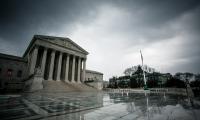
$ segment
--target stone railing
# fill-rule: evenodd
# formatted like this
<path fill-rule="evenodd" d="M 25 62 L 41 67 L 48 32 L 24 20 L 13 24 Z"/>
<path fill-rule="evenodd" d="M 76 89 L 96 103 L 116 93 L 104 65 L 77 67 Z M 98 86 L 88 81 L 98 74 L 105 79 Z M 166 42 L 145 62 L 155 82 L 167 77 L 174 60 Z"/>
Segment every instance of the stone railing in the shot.
<path fill-rule="evenodd" d="M 146 90 L 146 92 L 154 93 L 163 93 L 174 94 L 183 95 L 187 95 L 186 89 L 184 88 L 151 88 L 148 90 Z M 132 88 L 124 89 L 117 89 L 105 88 L 104 90 L 105 92 L 120 93 L 144 93 L 145 91 L 143 89 L 130 89 Z"/>
<path fill-rule="evenodd" d="M 131 93 L 142 93 L 145 91 L 142 89 L 129 89 L 131 88 L 123 89 L 122 88 L 116 89 L 106 88 L 103 90 L 107 92 L 118 93 L 128 93 L 126 92 Z"/>
<path fill-rule="evenodd" d="M 174 94 L 183 95 L 187 95 L 187 92 L 185 88 L 150 88 L 150 92 L 153 93 L 165 93 Z"/>

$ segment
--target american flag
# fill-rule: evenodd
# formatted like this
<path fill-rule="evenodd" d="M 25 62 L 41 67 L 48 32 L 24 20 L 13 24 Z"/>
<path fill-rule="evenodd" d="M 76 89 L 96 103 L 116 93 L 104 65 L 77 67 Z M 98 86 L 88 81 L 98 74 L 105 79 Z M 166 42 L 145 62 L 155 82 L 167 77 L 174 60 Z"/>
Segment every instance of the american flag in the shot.
<path fill-rule="evenodd" d="M 143 66 L 143 58 L 141 50 L 140 51 L 142 63 Z"/>

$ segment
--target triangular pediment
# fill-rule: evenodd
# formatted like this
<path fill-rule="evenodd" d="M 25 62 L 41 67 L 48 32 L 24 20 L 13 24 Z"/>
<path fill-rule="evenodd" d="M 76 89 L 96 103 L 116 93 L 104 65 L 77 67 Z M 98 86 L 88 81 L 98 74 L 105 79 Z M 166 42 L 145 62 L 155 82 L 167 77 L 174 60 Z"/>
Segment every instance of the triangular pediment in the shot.
<path fill-rule="evenodd" d="M 82 48 L 70 39 L 69 38 L 57 37 L 50 36 L 36 35 L 35 37 L 37 38 L 35 39 L 44 40 L 51 43 L 64 47 L 72 50 L 78 51 L 83 53 L 88 54 L 88 52 Z"/>
<path fill-rule="evenodd" d="M 34 36 L 28 47 L 25 52 L 23 56 L 24 57 L 26 57 L 27 53 L 29 53 L 31 49 L 31 48 L 35 43 L 35 41 L 40 40 L 38 41 L 42 40 L 41 41 L 56 45 L 63 47 L 66 47 L 64 48 L 69 49 L 80 52 L 86 55 L 90 54 L 89 53 L 77 44 L 70 39 L 69 38 L 59 37 L 50 36 L 40 35 L 34 35 Z"/>

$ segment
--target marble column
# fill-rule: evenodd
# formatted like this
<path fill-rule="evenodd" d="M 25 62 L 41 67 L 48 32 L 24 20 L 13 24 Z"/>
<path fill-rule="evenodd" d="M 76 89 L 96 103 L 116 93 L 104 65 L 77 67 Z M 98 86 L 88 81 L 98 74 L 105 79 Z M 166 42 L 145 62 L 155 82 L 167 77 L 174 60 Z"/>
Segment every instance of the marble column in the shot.
<path fill-rule="evenodd" d="M 46 62 L 47 52 L 47 48 L 45 46 L 43 54 L 41 68 L 43 78 L 44 77 L 45 69 Z"/>
<path fill-rule="evenodd" d="M 85 80 L 85 76 L 86 64 L 86 59 L 83 59 L 83 64 L 82 77 L 82 82 L 86 81 Z"/>
<path fill-rule="evenodd" d="M 36 45 L 33 49 L 31 57 L 31 62 L 29 70 L 30 70 L 29 75 L 34 74 L 34 72 L 37 60 L 38 52 L 39 46 Z"/>
<path fill-rule="evenodd" d="M 52 49 L 51 56 L 50 67 L 49 71 L 49 75 L 48 80 L 53 80 L 53 71 L 54 67 L 55 53 L 57 51 L 53 50 Z"/>
<path fill-rule="evenodd" d="M 60 52 L 58 62 L 57 75 L 56 80 L 59 81 L 60 81 L 61 71 L 61 69 L 62 65 L 61 67 L 62 63 L 62 58 L 63 54 L 64 53 Z"/>
<path fill-rule="evenodd" d="M 67 53 L 67 57 L 66 55 L 67 58 L 66 59 L 66 63 L 65 70 L 66 68 L 65 73 L 65 82 L 69 82 L 68 76 L 69 74 L 69 57 L 70 57 Z"/>
<path fill-rule="evenodd" d="M 78 61 L 78 71 L 77 76 L 78 74 L 77 78 L 77 82 L 80 83 L 81 82 L 80 79 L 81 73 L 80 75 L 81 65 L 81 58 L 79 56 Z"/>
<path fill-rule="evenodd" d="M 75 76 L 75 56 L 73 55 L 72 70 L 72 75 L 71 79 L 72 77 L 71 82 L 75 82 L 75 78 L 74 80 Z"/>

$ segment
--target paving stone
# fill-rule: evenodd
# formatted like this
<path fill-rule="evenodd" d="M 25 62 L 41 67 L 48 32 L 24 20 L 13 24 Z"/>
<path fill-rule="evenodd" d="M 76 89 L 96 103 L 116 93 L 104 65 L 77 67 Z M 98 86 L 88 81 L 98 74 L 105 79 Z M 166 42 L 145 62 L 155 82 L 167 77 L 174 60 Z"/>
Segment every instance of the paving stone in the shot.
<path fill-rule="evenodd" d="M 22 96 L 0 96 L 0 116 L 1 120 L 10 120 L 14 119 L 21 120 L 27 119 L 28 120 L 33 120 L 37 119 L 50 120 L 61 119 L 66 120 L 131 120 L 133 119 L 140 120 L 149 118 L 149 120 L 158 120 L 162 118 L 163 120 L 167 120 L 168 118 L 176 120 L 176 118 L 181 118 L 179 114 L 184 114 L 184 118 L 182 120 L 189 118 L 199 119 L 200 109 L 200 103 L 197 98 L 195 103 L 195 107 L 189 106 L 187 98 L 182 96 L 168 95 L 164 97 L 159 95 L 153 94 L 146 96 L 140 93 L 129 94 L 127 97 L 120 93 L 112 93 L 90 92 L 82 92 L 84 93 L 77 92 L 73 92 L 65 93 L 61 92 L 56 94 L 52 93 L 23 94 Z M 173 116 L 170 116 L 172 112 Z"/>

